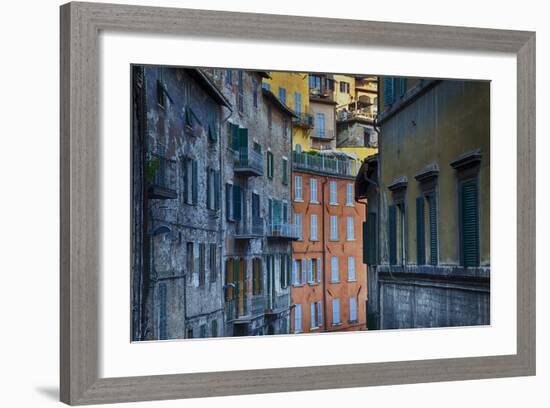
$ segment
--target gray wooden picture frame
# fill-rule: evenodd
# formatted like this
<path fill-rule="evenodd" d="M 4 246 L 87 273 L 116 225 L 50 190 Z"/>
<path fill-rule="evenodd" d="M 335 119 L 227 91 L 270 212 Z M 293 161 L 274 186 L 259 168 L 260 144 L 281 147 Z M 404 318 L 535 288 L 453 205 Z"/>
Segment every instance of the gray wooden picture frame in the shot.
<path fill-rule="evenodd" d="M 88 3 L 71 3 L 61 6 L 60 171 L 60 232 L 60 294 L 60 379 L 61 401 L 73 405 L 308 390 L 533 375 L 535 371 L 535 33 L 531 32 L 303 17 Z M 100 196 L 99 173 L 99 57 L 98 36 L 101 30 L 253 40 L 338 44 L 361 47 L 368 45 L 490 52 L 514 53 L 517 57 L 517 354 L 513 355 L 307 367 L 117 378 L 100 378 L 98 340 L 99 258 L 100 238 L 98 200 Z"/>

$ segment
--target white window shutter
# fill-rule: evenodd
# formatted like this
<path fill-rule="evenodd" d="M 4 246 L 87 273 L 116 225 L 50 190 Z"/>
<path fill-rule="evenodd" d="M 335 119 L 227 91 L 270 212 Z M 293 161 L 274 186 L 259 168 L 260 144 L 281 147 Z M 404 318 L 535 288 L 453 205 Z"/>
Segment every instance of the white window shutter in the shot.
<path fill-rule="evenodd" d="M 315 316 L 315 303 L 311 303 L 310 306 L 310 328 L 312 328 L 316 327 Z"/>
<path fill-rule="evenodd" d="M 317 302 L 317 306 L 318 312 L 317 311 L 318 317 L 318 323 L 317 323 L 319 327 L 322 325 L 322 304 L 321 302 Z"/>
<path fill-rule="evenodd" d="M 306 259 L 304 258 L 302 258 L 301 263 L 301 284 L 305 284 L 306 280 Z"/>
<path fill-rule="evenodd" d="M 317 282 L 319 283 L 321 279 L 321 257 L 317 258 Z"/>
<path fill-rule="evenodd" d="M 293 285 L 296 285 L 297 283 L 297 260 L 293 260 L 292 265 L 292 281 Z"/>

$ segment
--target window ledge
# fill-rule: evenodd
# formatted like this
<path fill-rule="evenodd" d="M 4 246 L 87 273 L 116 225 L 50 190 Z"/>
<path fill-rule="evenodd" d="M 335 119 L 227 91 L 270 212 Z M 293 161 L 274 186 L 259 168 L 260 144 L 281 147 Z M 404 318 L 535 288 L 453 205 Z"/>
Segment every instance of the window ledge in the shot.
<path fill-rule="evenodd" d="M 333 281 L 335 280 L 331 280 L 330 283 L 333 284 L 338 284 L 342 282 L 339 280 Z"/>
<path fill-rule="evenodd" d="M 342 322 L 340 322 L 334 323 L 333 321 L 332 326 L 334 327 L 341 326 L 342 324 Z"/>
<path fill-rule="evenodd" d="M 295 198 L 294 200 L 295 202 L 299 202 L 303 203 L 305 201 L 302 199 Z"/>

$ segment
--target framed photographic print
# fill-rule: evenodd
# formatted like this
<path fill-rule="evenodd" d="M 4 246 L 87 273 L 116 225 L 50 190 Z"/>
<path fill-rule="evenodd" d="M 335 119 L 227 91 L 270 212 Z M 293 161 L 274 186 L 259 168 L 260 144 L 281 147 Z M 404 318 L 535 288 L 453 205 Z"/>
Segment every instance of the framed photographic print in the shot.
<path fill-rule="evenodd" d="M 535 34 L 526 32 L 72 2 L 61 7 L 61 399 L 68 405 L 198 397 L 529 375 L 535 374 Z"/>

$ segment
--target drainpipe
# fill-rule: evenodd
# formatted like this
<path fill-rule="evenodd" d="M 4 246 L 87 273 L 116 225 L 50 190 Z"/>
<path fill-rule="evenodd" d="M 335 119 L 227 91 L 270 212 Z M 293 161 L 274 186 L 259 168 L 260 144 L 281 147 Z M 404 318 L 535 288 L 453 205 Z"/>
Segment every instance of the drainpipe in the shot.
<path fill-rule="evenodd" d="M 327 321 L 327 317 L 326 294 L 326 271 L 327 267 L 326 258 L 326 242 L 325 219 L 325 187 L 327 183 L 327 177 L 324 177 L 321 186 L 322 219 L 322 243 L 323 265 L 322 271 L 323 293 L 323 321 L 325 331 L 328 331 Z"/>

